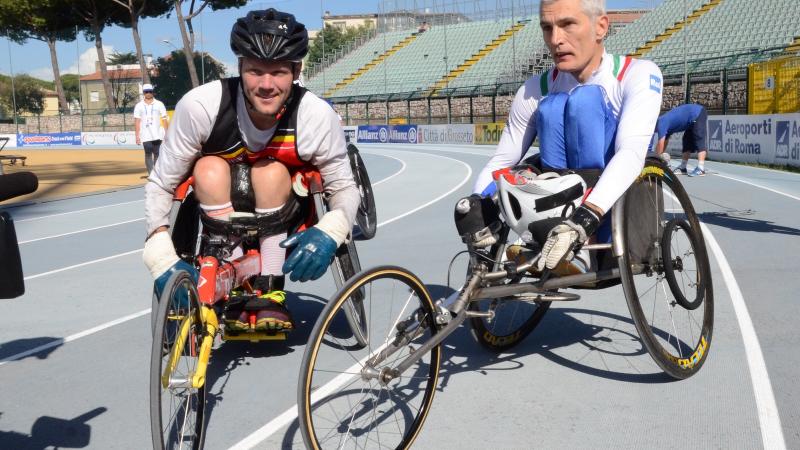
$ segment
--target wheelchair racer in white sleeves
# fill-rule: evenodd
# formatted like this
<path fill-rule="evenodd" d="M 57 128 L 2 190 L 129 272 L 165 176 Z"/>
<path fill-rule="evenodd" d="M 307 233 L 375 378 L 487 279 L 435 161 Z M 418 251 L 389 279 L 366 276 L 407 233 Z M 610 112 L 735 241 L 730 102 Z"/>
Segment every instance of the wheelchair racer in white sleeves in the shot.
<path fill-rule="evenodd" d="M 535 266 L 539 270 L 560 268 L 569 273 L 589 271 L 588 252 L 580 252 L 576 259 L 573 251 L 596 233 L 598 242 L 610 241 L 610 220 L 603 219 L 614 204 L 632 184 L 644 166 L 645 157 L 660 110 L 662 97 L 662 74 L 653 62 L 608 54 L 602 44 L 609 27 L 604 0 L 542 0 L 540 8 L 540 17 L 544 38 L 555 63 L 554 68 L 527 80 L 515 96 L 506 125 L 495 153 L 478 176 L 473 188 L 473 196 L 496 197 L 506 221 L 523 239 L 534 239 L 529 230 L 530 221 L 562 216 L 543 238 L 541 255 Z M 570 172 L 600 172 L 599 178 L 586 184 L 578 175 L 557 178 L 552 175 L 514 172 L 506 170 L 520 163 L 538 135 L 540 145 L 540 171 L 564 175 Z M 536 202 L 544 197 L 550 200 L 545 206 L 536 207 Z"/>

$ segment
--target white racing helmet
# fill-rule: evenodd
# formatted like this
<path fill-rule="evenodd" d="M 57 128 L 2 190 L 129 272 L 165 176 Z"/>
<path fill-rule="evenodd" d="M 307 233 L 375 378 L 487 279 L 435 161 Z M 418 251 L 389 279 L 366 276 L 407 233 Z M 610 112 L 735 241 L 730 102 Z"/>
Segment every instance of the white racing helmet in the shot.
<path fill-rule="evenodd" d="M 506 222 L 524 241 L 530 241 L 529 224 L 540 220 L 557 217 L 567 217 L 574 209 L 580 205 L 587 186 L 582 177 L 576 174 L 559 175 L 553 172 L 548 172 L 536 175 L 531 169 L 526 169 L 504 171 L 496 178 L 498 202 Z"/>

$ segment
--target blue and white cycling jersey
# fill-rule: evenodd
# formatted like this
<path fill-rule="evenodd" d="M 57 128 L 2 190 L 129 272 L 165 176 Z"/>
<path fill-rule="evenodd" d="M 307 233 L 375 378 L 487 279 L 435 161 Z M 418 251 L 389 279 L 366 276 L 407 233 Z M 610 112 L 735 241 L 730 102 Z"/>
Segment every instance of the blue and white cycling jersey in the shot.
<path fill-rule="evenodd" d="M 493 181 L 491 175 L 493 171 L 516 165 L 522 160 L 536 137 L 536 112 L 542 99 L 549 94 L 572 92 L 577 86 L 598 85 L 604 90 L 610 112 L 618 124 L 613 145 L 614 155 L 607 163 L 598 182 L 586 200 L 607 212 L 618 198 L 626 191 L 640 173 L 661 108 L 663 81 L 661 70 L 650 61 L 618 56 L 604 53 L 600 66 L 583 85 L 573 75 L 553 70 L 531 77 L 517 92 L 511 107 L 508 120 L 495 153 L 478 176 L 472 191 L 481 194 Z M 586 120 L 599 119 L 592 117 Z"/>

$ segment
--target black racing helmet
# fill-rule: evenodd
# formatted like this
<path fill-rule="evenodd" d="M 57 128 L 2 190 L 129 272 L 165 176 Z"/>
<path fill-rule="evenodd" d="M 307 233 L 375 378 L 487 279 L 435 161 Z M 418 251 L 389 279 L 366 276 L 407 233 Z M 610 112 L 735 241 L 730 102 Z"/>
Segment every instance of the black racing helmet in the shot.
<path fill-rule="evenodd" d="M 308 52 L 308 33 L 304 25 L 296 20 L 294 15 L 278 11 L 273 8 L 269 9 L 249 12 L 246 17 L 239 18 L 234 25 L 231 32 L 231 49 L 237 57 L 247 57 L 265 60 L 300 62 Z"/>

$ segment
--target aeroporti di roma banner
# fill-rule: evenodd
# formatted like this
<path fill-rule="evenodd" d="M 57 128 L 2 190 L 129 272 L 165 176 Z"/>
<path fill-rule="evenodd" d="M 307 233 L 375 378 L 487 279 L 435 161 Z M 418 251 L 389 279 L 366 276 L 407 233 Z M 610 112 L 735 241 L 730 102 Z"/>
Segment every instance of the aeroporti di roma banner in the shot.
<path fill-rule="evenodd" d="M 116 147 L 117 146 L 136 146 L 135 135 L 135 131 L 125 131 L 123 132 L 85 132 L 81 133 L 81 141 L 82 145 L 91 146 Z"/>
<path fill-rule="evenodd" d="M 454 124 L 452 125 L 417 125 L 417 141 L 421 144 L 475 144 L 475 126 L 470 124 Z"/>
<path fill-rule="evenodd" d="M 492 123 L 483 123 L 474 125 L 475 129 L 474 144 L 493 145 L 498 144 L 503 130 L 505 126 L 505 123 L 497 122 Z"/>
<path fill-rule="evenodd" d="M 759 163 L 764 164 L 789 165 L 800 166 L 800 114 L 776 114 L 766 115 L 708 116 L 708 158 L 715 160 Z"/>

